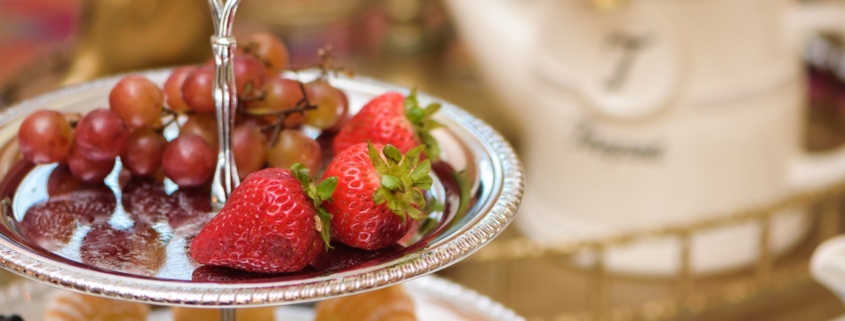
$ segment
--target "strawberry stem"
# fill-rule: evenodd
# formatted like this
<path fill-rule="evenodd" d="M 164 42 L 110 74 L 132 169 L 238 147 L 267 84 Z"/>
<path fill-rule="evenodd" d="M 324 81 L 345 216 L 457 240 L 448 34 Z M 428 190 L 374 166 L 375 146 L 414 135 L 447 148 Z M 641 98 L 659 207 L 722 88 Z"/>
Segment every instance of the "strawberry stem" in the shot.
<path fill-rule="evenodd" d="M 424 151 L 426 157 L 434 160 L 438 160 L 441 151 L 438 142 L 430 132 L 434 129 L 444 126 L 431 117 L 442 108 L 439 103 L 431 103 L 424 108 L 420 106 L 417 97 L 417 91 L 414 87 L 406 98 L 404 103 L 406 116 L 414 127 L 417 135 L 426 147 Z"/>
<path fill-rule="evenodd" d="M 381 153 L 368 141 L 368 152 L 371 162 L 381 178 L 381 186 L 373 193 L 373 199 L 376 204 L 385 204 L 394 213 L 400 216 L 403 222 L 408 215 L 415 220 L 420 220 L 427 216 L 426 212 L 420 209 L 425 209 L 427 201 L 422 192 L 432 187 L 432 179 L 429 175 L 432 162 L 428 159 L 419 162 L 420 155 L 427 146 L 421 145 L 412 149 L 404 155 L 395 147 L 391 145 L 385 145 Z"/>
<path fill-rule="evenodd" d="M 323 202 L 327 201 L 331 202 L 331 197 L 336 187 L 338 180 L 335 176 L 329 177 L 317 184 L 312 181 L 309 175 L 309 169 L 300 163 L 296 163 L 291 168 L 291 172 L 296 179 L 300 182 L 303 191 L 312 201 L 317 213 L 315 218 L 316 224 L 315 229 L 319 232 L 327 250 L 333 247 L 330 244 L 330 222 L 333 216 L 322 207 Z"/>

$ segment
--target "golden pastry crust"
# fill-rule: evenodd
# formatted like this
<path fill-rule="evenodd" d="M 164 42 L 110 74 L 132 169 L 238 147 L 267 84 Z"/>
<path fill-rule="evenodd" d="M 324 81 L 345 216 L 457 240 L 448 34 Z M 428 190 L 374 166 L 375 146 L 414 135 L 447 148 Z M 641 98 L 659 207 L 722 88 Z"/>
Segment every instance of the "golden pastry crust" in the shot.
<path fill-rule="evenodd" d="M 360 294 L 328 300 L 317 303 L 315 321 L 344 321 L 348 320 L 367 321 L 416 321 L 415 309 L 413 301 L 400 285 Z"/>
<path fill-rule="evenodd" d="M 194 321 L 198 320 L 209 321 L 220 321 L 220 309 L 214 309 L 190 308 L 182 307 L 172 307 L 173 321 Z M 274 307 L 262 307 L 260 308 L 238 308 L 236 311 L 236 319 L 239 321 L 274 321 Z"/>
<path fill-rule="evenodd" d="M 144 304 L 86 295 L 73 292 L 62 291 L 53 296 L 45 312 L 44 321 L 146 321 L 147 315 L 150 309 L 149 305 Z"/>

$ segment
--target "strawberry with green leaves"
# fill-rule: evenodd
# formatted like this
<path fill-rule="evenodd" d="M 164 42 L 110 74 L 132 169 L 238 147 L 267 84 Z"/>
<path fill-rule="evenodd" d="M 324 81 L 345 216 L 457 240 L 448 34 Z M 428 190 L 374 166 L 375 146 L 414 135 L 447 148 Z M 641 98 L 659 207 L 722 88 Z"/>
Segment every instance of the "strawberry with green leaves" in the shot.
<path fill-rule="evenodd" d="M 332 215 L 331 226 L 332 239 L 353 247 L 368 250 L 380 249 L 394 244 L 404 236 L 410 227 L 411 219 L 418 220 L 428 216 L 424 211 L 426 200 L 423 193 L 432 186 L 432 179 L 429 175 L 432 163 L 427 159 L 420 161 L 420 155 L 426 145 L 420 145 L 410 150 L 403 156 L 399 149 L 391 145 L 362 143 L 353 145 L 336 155 L 325 170 L 323 177 L 338 177 L 338 183 L 331 202 L 324 202 L 327 211 Z"/>
<path fill-rule="evenodd" d="M 340 129 L 333 142 L 333 150 L 335 155 L 355 144 L 370 142 L 376 144 L 392 145 L 399 149 L 402 153 L 406 153 L 413 148 L 422 144 L 426 144 L 425 155 L 431 159 L 438 159 L 440 150 L 435 138 L 431 135 L 430 131 L 443 125 L 431 118 L 441 107 L 438 103 L 430 104 L 424 108 L 420 107 L 417 99 L 416 90 L 412 90 L 407 98 L 396 92 L 389 92 L 375 98 L 368 103 Z"/>
<path fill-rule="evenodd" d="M 201 231 L 192 242 L 190 253 L 193 259 L 202 264 L 228 267 L 257 273 L 275 273 L 299 271 L 309 264 L 329 243 L 329 223 L 332 217 L 320 205 L 331 198 L 338 178 L 327 177 L 317 186 L 309 178 L 309 170 L 300 164 L 295 164 L 292 169 L 268 168 L 251 174 L 234 190 L 222 209 Z"/>

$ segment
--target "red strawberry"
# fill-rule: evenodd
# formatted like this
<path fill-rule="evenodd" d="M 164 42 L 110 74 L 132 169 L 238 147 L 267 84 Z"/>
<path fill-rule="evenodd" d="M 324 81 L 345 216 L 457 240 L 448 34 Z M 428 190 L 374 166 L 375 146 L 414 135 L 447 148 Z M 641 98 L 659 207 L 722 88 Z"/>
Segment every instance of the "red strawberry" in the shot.
<path fill-rule="evenodd" d="M 404 157 L 396 147 L 362 143 L 350 147 L 338 154 L 330 163 L 324 173 L 324 177 L 338 177 L 338 183 L 332 201 L 324 203 L 327 210 L 332 216 L 331 225 L 332 238 L 350 246 L 368 250 L 380 249 L 395 244 L 408 230 L 410 226 L 407 216 L 416 219 L 423 219 L 426 215 L 421 209 L 425 207 L 425 198 L 422 192 L 431 187 L 432 181 L 429 172 L 431 167 L 429 159 L 419 162 L 419 156 L 423 149 L 423 144 L 410 150 Z"/>
<path fill-rule="evenodd" d="M 218 214 L 200 232 L 191 245 L 191 257 L 198 262 L 207 265 L 225 266 L 252 272 L 267 273 L 293 272 L 303 269 L 322 249 L 324 243 L 328 244 L 328 222 L 330 218 L 324 210 L 315 206 L 331 196 L 336 179 L 328 178 L 316 186 L 310 180 L 307 169 L 296 163 L 291 170 L 275 168 L 269 168 L 250 174 L 232 193 L 230 198 Z"/>
<path fill-rule="evenodd" d="M 377 97 L 368 103 L 340 129 L 333 142 L 333 150 L 335 155 L 355 144 L 370 142 L 374 144 L 388 144 L 394 146 L 404 153 L 423 143 L 427 146 L 425 154 L 428 158 L 437 159 L 440 151 L 435 138 L 428 131 L 443 126 L 430 117 L 440 109 L 440 105 L 435 103 L 423 108 L 419 106 L 416 96 L 417 91 L 413 90 L 407 98 L 396 92 L 390 92 Z"/>

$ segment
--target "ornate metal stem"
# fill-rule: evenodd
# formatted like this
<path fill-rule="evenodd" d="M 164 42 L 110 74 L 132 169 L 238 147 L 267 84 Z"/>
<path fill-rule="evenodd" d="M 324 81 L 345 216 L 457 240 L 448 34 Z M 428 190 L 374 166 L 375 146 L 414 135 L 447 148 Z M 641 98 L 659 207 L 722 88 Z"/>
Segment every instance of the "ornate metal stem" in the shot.
<path fill-rule="evenodd" d="M 220 309 L 220 320 L 223 321 L 235 321 L 236 319 L 236 312 L 235 308 L 224 308 Z"/>
<path fill-rule="evenodd" d="M 237 102 L 237 90 L 234 77 L 233 61 L 236 46 L 236 42 L 232 34 L 232 27 L 237 6 L 241 0 L 209 0 L 210 7 L 215 28 L 215 33 L 211 38 L 211 43 L 214 55 L 216 69 L 213 83 L 219 143 L 219 149 L 216 169 L 212 184 L 211 198 L 215 205 L 220 206 L 227 200 L 231 192 L 240 183 L 231 146 L 231 133 L 234 125 Z"/>

